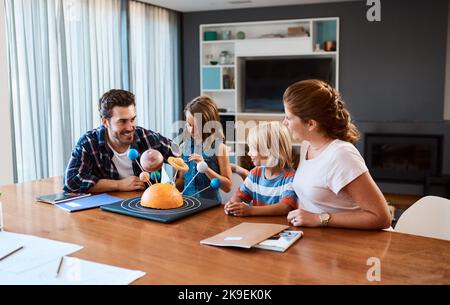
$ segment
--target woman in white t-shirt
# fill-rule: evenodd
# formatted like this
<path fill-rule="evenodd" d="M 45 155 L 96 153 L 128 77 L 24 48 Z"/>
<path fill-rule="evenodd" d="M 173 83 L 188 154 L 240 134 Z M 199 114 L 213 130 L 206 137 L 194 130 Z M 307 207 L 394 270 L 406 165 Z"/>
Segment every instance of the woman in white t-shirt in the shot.
<path fill-rule="evenodd" d="M 359 134 L 355 126 L 351 121 L 350 115 L 339 92 L 324 82 L 317 80 L 299 81 L 291 86 L 284 92 L 285 123 L 295 139 L 302 141 L 300 161 L 293 183 L 293 187 L 298 197 L 299 209 L 289 212 L 288 221 L 295 226 L 304 226 L 309 227 L 328 226 L 361 229 L 380 229 L 389 227 L 391 223 L 391 218 L 385 198 L 371 177 L 363 159 L 353 144 L 359 139 Z"/>

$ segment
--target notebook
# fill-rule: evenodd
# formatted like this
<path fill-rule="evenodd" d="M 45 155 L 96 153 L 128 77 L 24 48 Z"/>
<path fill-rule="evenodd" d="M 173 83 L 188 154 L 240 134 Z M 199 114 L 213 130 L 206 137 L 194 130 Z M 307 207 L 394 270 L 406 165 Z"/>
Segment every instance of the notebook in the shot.
<path fill-rule="evenodd" d="M 255 223 L 248 223 L 244 222 L 232 228 L 199 242 L 202 244 L 217 246 L 225 246 L 246 248 L 249 249 L 288 228 L 290 226 L 277 224 Z"/>
<path fill-rule="evenodd" d="M 303 231 L 300 231 L 287 229 L 265 240 L 254 246 L 256 248 L 274 251 L 280 252 L 284 252 L 296 241 L 303 236 Z"/>
<path fill-rule="evenodd" d="M 97 195 L 79 199 L 77 199 L 63 203 L 55 204 L 58 208 L 60 208 L 69 212 L 73 212 L 83 210 L 94 208 L 113 203 L 122 201 L 123 199 L 105 194 Z"/>
<path fill-rule="evenodd" d="M 36 198 L 36 201 L 38 201 L 46 203 L 55 204 L 73 200 L 78 198 L 82 198 L 90 196 L 92 194 L 86 193 L 59 193 L 55 194 L 52 194 L 40 196 Z"/>

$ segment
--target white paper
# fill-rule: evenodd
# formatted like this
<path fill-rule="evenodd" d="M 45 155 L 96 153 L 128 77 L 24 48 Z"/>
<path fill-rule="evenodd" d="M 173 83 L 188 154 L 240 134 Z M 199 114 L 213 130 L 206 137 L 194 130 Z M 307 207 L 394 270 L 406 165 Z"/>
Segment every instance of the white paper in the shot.
<path fill-rule="evenodd" d="M 161 174 L 162 174 L 161 183 L 171 183 L 172 181 L 169 177 L 164 168 L 165 167 L 162 167 Z"/>
<path fill-rule="evenodd" d="M 223 240 L 228 241 L 239 241 L 243 239 L 242 237 L 227 237 Z"/>
<path fill-rule="evenodd" d="M 71 207 L 80 207 L 81 205 L 77 203 L 72 202 L 69 202 L 65 204 Z"/>
<path fill-rule="evenodd" d="M 19 248 L 23 247 L 23 244 L 19 242 L 13 241 L 4 241 L 0 239 L 0 260 L 1 262 L 2 258 L 10 254 L 14 251 L 18 250 Z M 5 258 L 4 258 L 5 260 L 7 259 Z M 19 250 L 20 251 L 23 249 Z M 13 255 L 16 253 L 12 254 Z"/>
<path fill-rule="evenodd" d="M 23 249 L 6 258 L 0 262 L 0 271 L 18 274 L 43 265 L 55 260 L 59 260 L 63 256 L 73 253 L 83 248 L 81 246 L 37 237 L 29 235 L 19 234 L 2 231 L 0 234 L 0 244 L 14 244 L 14 243 L 23 245 Z"/>
<path fill-rule="evenodd" d="M 120 268 L 103 264 L 96 263 L 71 257 L 64 257 L 59 273 L 57 274 L 60 259 L 51 262 L 36 268 L 20 274 L 6 273 L 0 273 L 0 285 L 128 285 L 145 275 L 145 272 Z"/>

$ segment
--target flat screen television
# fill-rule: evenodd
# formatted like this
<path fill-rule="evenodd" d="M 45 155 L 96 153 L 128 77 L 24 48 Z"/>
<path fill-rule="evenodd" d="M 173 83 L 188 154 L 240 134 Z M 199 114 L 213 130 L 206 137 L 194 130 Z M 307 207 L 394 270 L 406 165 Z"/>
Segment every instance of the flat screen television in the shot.
<path fill-rule="evenodd" d="M 241 62 L 241 69 L 244 73 L 241 76 L 241 80 L 242 92 L 241 99 L 244 112 L 282 112 L 284 111 L 282 98 L 284 93 L 288 86 L 298 81 L 309 79 L 318 79 L 323 80 L 334 86 L 334 68 L 333 59 L 329 57 L 295 57 L 297 58 L 288 57 L 286 58 L 244 58 Z"/>

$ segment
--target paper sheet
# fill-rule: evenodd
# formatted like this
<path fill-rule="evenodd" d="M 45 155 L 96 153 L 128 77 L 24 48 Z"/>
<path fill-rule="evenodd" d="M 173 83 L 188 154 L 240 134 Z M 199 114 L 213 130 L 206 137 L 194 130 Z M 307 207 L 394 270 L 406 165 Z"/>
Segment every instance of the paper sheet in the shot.
<path fill-rule="evenodd" d="M 0 238 L 0 261 L 6 256 L 14 251 L 19 249 L 19 248 L 23 247 L 23 244 L 19 242 L 11 240 L 1 240 Z"/>
<path fill-rule="evenodd" d="M 60 259 L 51 262 L 21 274 L 5 273 L 0 273 L 0 285 L 127 285 L 144 276 L 145 272 L 120 268 L 103 264 L 96 263 L 71 257 L 64 257 L 59 274 L 56 275 L 59 265 Z"/>
<path fill-rule="evenodd" d="M 2 231 L 0 234 L 0 245 L 9 245 L 18 244 L 23 245 L 24 248 L 1 261 L 0 262 L 0 271 L 18 274 L 43 265 L 55 260 L 59 260 L 63 256 L 73 253 L 83 248 L 81 246 L 37 237 L 29 235 L 19 234 Z"/>
<path fill-rule="evenodd" d="M 169 177 L 163 166 L 161 171 L 162 173 L 161 183 L 171 183 L 172 181 Z"/>

